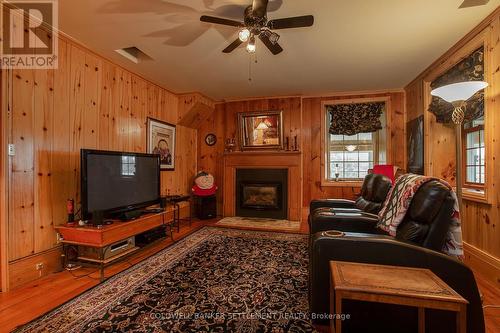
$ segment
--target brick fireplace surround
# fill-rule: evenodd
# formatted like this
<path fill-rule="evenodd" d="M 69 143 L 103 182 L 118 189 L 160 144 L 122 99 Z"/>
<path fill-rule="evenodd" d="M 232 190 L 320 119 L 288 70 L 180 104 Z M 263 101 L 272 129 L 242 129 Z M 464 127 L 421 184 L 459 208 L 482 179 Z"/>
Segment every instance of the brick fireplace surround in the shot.
<path fill-rule="evenodd" d="M 265 169 L 288 169 L 288 219 L 294 221 L 299 221 L 301 218 L 302 183 L 301 160 L 301 152 L 277 152 L 253 151 L 251 152 L 233 152 L 224 154 L 223 191 L 223 213 L 224 217 L 230 217 L 235 216 L 236 208 L 236 169 L 243 169 L 262 168 Z"/>

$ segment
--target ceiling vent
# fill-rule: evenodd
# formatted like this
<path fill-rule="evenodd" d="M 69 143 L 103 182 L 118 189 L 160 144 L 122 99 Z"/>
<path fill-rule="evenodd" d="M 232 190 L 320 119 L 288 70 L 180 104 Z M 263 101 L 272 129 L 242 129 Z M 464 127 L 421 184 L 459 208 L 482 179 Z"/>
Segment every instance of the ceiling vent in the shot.
<path fill-rule="evenodd" d="M 152 58 L 136 47 L 132 46 L 133 47 L 130 47 L 114 50 L 118 53 L 129 60 L 137 64 L 145 60 L 152 60 Z"/>

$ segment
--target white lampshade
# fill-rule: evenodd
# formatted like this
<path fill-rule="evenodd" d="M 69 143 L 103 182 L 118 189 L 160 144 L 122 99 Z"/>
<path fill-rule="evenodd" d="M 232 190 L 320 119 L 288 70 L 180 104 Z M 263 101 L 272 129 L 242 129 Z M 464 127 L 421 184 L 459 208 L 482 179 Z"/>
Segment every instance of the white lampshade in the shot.
<path fill-rule="evenodd" d="M 261 122 L 257 127 L 257 129 L 262 130 L 268 129 L 269 128 L 265 122 Z"/>
<path fill-rule="evenodd" d="M 458 101 L 466 101 L 471 97 L 477 92 L 487 87 L 488 83 L 481 81 L 467 81 L 448 85 L 437 88 L 431 91 L 431 95 L 439 97 L 450 103 Z"/>

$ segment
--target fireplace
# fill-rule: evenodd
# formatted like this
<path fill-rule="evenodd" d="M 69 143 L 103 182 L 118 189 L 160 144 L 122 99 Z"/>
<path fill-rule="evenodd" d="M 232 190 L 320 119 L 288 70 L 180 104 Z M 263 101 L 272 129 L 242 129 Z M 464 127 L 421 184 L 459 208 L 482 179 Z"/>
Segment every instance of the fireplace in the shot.
<path fill-rule="evenodd" d="M 236 174 L 236 215 L 244 217 L 259 217 L 279 219 L 288 219 L 287 189 L 288 169 L 237 169 Z"/>

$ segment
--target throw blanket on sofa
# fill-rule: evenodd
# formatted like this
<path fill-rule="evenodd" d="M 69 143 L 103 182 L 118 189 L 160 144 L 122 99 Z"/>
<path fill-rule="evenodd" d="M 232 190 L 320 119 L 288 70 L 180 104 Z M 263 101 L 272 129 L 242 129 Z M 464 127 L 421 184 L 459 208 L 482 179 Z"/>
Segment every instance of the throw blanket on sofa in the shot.
<path fill-rule="evenodd" d="M 412 174 L 406 174 L 399 177 L 390 191 L 379 214 L 380 220 L 377 226 L 391 235 L 395 237 L 398 226 L 404 218 L 414 195 L 422 185 L 431 180 L 437 180 L 447 187 L 451 190 L 451 186 L 445 181 L 435 178 Z M 463 249 L 458 200 L 454 191 L 450 191 L 455 200 L 455 204 L 451 223 L 447 235 L 444 247 L 443 252 L 459 258 L 463 256 Z"/>

